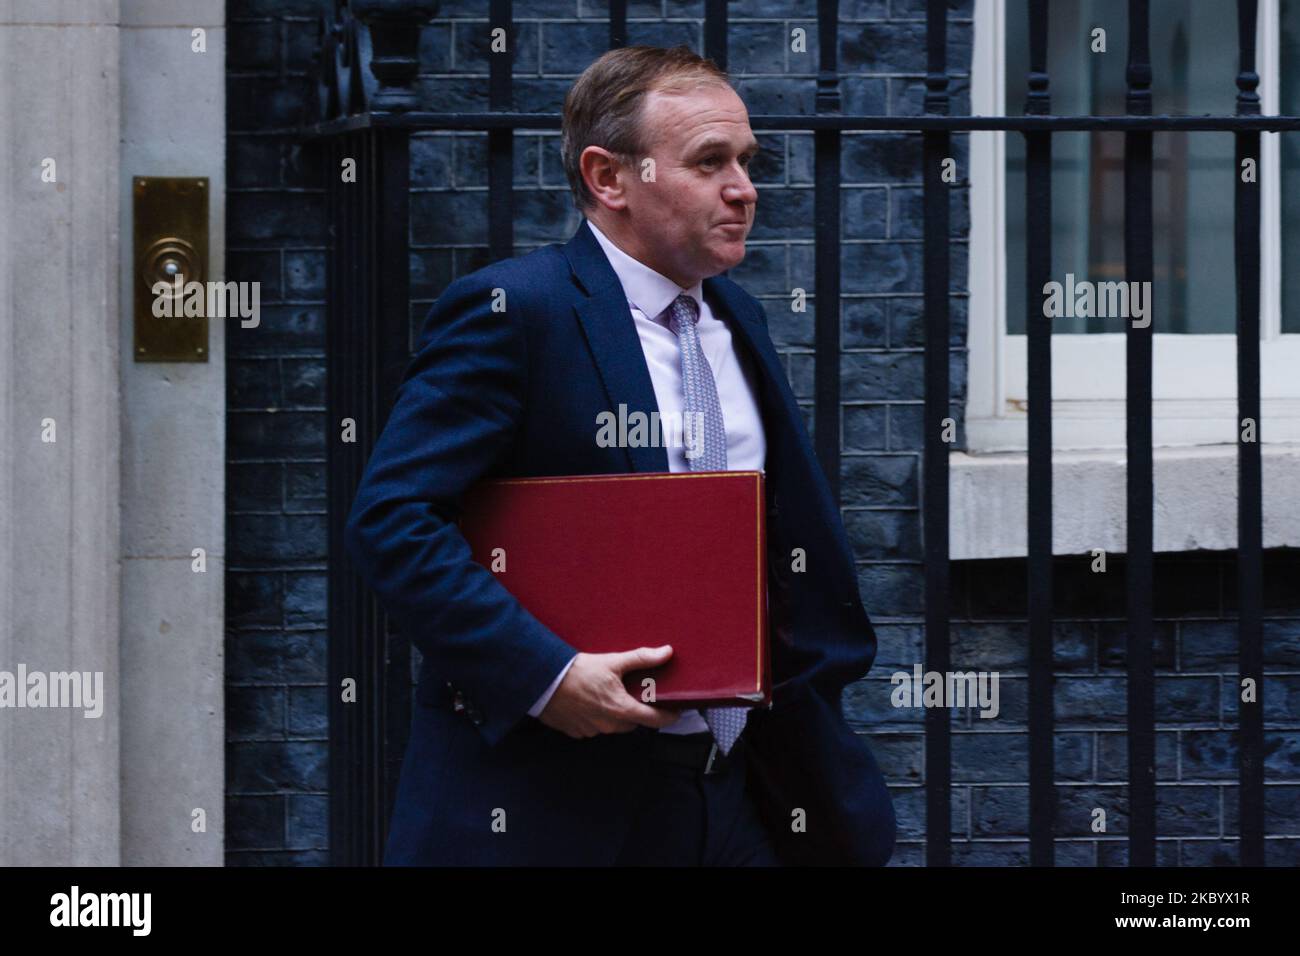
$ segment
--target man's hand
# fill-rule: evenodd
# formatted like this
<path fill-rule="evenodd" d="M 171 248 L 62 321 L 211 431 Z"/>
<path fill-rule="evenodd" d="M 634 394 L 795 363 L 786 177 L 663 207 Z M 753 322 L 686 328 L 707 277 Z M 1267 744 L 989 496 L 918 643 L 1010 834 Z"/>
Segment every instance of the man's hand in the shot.
<path fill-rule="evenodd" d="M 672 656 L 671 645 L 657 648 L 639 648 L 624 652 L 599 654 L 579 653 L 538 718 L 546 725 L 573 738 L 587 738 L 606 733 L 621 733 L 634 730 L 638 725 L 659 728 L 673 724 L 681 714 L 671 709 L 654 707 L 643 703 L 627 691 L 623 682 L 623 673 L 660 666 Z"/>

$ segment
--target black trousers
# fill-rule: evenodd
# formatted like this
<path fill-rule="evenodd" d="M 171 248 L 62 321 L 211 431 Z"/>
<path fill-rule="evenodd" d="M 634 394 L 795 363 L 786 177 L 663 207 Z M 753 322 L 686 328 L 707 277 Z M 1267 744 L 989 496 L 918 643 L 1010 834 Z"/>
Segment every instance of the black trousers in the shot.
<path fill-rule="evenodd" d="M 745 766 L 744 734 L 724 759 L 719 752 L 707 774 L 704 765 L 713 739 L 708 733 L 676 735 L 655 732 L 656 753 L 650 783 L 640 799 L 630 831 L 615 864 L 621 866 L 780 866 L 769 837 L 759 818 L 749 787 Z"/>

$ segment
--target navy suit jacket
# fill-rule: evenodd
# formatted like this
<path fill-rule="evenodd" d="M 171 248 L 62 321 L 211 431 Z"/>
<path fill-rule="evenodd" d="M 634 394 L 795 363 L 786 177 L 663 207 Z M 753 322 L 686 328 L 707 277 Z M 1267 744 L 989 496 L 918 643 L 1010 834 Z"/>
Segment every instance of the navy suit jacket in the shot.
<path fill-rule="evenodd" d="M 649 770 L 650 728 L 578 740 L 553 730 L 526 713 L 576 650 L 522 607 L 486 569 L 474 562 L 456 524 L 464 491 L 480 478 L 669 471 L 663 447 L 601 447 L 595 440 L 600 411 L 657 411 L 651 378 L 622 286 L 585 221 L 570 241 L 491 265 L 453 282 L 433 305 L 360 485 L 345 530 L 345 544 L 356 568 L 422 655 L 414 720 L 392 817 L 385 864 L 610 864 L 615 860 Z M 859 595 L 853 559 L 837 509 L 771 339 L 762 305 L 729 278 L 705 278 L 702 293 L 757 369 L 765 434 L 773 704 L 749 718 L 747 764 L 759 809 L 782 863 L 883 865 L 893 853 L 896 821 L 887 787 L 867 745 L 845 722 L 840 705 L 843 687 L 866 674 L 875 655 L 876 637 Z M 792 571 L 794 548 L 806 554 L 806 571 Z M 449 687 L 460 693 L 467 706 L 453 711 Z"/>

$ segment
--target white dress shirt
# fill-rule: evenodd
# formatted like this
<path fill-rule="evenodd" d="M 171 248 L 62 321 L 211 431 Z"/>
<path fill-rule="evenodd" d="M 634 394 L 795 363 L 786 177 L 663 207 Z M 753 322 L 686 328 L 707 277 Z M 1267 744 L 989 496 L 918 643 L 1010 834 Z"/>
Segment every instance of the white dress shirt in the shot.
<path fill-rule="evenodd" d="M 766 442 L 758 399 L 757 378 L 748 357 L 733 344 L 731 330 L 724 321 L 714 316 L 703 296 L 701 281 L 688 290 L 625 253 L 588 220 L 589 226 L 622 284 L 643 350 L 661 418 L 677 419 L 684 411 L 681 354 L 676 335 L 668 325 L 668 308 L 682 292 L 694 298 L 699 308 L 698 339 L 716 382 L 726 433 L 728 470 L 761 470 L 765 468 Z M 660 729 L 667 733 L 708 732 L 708 727 L 698 709 L 686 709 L 675 723 Z M 671 444 L 665 440 L 669 471 L 674 473 L 690 471 L 680 433 Z M 541 713 L 573 662 L 572 658 L 528 713 L 535 717 Z M 662 644 L 673 644 L 673 635 L 665 634 Z"/>

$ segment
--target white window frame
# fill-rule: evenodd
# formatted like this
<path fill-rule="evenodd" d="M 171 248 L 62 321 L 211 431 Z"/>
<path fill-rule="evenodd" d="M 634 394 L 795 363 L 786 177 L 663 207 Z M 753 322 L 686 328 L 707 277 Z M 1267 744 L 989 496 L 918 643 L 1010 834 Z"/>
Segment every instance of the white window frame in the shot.
<path fill-rule="evenodd" d="M 1006 311 L 1005 136 L 1022 134 L 986 131 L 970 133 L 970 254 L 969 357 L 966 432 L 969 453 L 1024 451 L 1027 445 L 1026 335 L 1006 335 L 1003 317 Z M 1232 334 L 1193 335 L 1155 332 L 1153 336 L 1153 440 L 1156 447 L 1236 443 L 1236 410 L 1236 337 Z M 1053 446 L 1058 449 L 1112 449 L 1125 447 L 1125 334 L 1056 334 L 1052 336 Z M 1268 442 L 1300 442 L 1300 334 L 1281 334 L 1281 238 L 1278 134 L 1264 133 L 1261 146 L 1261 436 Z M 971 92 L 972 111 L 977 115 L 1004 115 L 1006 0 L 975 0 Z M 1260 0 L 1257 50 L 1262 110 L 1267 114 L 1278 112 L 1279 0 Z M 1227 16 L 1235 17 L 1235 8 L 1224 5 Z"/>

